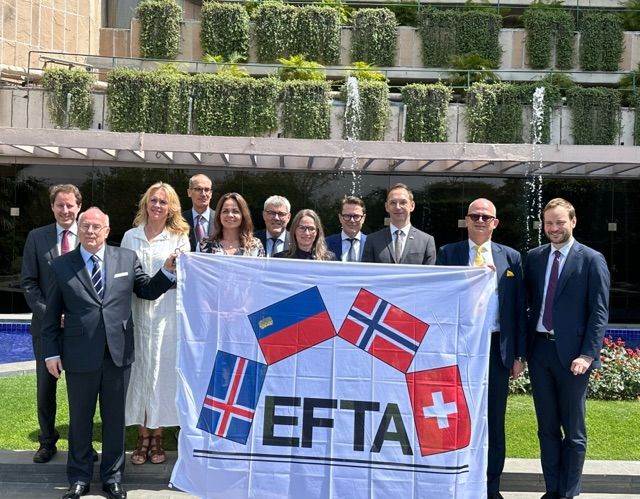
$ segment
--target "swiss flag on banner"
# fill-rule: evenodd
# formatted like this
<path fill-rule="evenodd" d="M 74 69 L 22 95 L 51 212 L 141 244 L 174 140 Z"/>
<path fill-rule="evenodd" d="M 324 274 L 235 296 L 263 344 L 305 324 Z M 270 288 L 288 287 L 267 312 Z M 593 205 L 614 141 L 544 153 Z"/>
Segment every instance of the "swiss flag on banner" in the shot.
<path fill-rule="evenodd" d="M 426 456 L 461 449 L 469 445 L 471 436 L 471 420 L 457 364 L 447 367 L 425 370 L 406 374 L 407 384 L 414 416 L 414 420 L 420 446 L 421 455 Z"/>

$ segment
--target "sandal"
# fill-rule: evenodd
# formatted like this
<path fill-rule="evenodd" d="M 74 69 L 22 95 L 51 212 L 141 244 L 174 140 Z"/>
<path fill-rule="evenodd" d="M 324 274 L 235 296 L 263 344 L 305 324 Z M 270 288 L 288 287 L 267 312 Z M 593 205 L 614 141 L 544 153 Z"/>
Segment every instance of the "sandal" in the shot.
<path fill-rule="evenodd" d="M 151 437 L 150 435 L 143 436 L 139 434 L 136 448 L 131 455 L 131 460 L 132 464 L 136 465 L 140 465 L 144 464 L 147 460 L 149 449 Z"/>
<path fill-rule="evenodd" d="M 166 458 L 166 454 L 164 448 L 162 447 L 163 441 L 163 435 L 152 435 L 151 438 L 148 453 L 148 457 L 151 463 L 156 464 L 160 464 L 165 462 Z"/>

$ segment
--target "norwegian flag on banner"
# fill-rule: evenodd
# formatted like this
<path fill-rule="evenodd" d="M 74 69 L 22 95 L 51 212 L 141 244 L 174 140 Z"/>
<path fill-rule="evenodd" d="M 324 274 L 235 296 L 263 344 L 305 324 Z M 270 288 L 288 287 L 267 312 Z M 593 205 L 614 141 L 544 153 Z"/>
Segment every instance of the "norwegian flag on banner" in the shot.
<path fill-rule="evenodd" d="M 375 357 L 404 373 L 408 370 L 430 325 L 365 289 L 360 290 L 338 334 L 347 341 L 366 351 Z"/>
<path fill-rule="evenodd" d="M 469 445 L 471 437 L 471 420 L 459 371 L 457 365 L 433 369 L 410 373 L 406 375 L 408 389 L 414 416 L 415 426 L 420 446 L 421 455 L 426 456 L 464 448 Z"/>
<path fill-rule="evenodd" d="M 216 357 L 213 370 L 197 424 L 197 428 L 220 437 L 240 443 L 245 444 L 249 434 L 267 370 L 267 365 L 222 351 L 218 351 Z"/>

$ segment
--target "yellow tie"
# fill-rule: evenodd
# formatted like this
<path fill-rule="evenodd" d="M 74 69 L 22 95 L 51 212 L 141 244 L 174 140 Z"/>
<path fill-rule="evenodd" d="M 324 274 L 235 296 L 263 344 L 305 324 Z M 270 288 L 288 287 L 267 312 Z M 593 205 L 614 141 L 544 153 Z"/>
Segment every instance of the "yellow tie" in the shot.
<path fill-rule="evenodd" d="M 473 266 L 477 267 L 484 266 L 486 263 L 483 253 L 487 251 L 488 250 L 484 247 L 475 245 L 474 248 L 476 253 L 473 262 Z"/>

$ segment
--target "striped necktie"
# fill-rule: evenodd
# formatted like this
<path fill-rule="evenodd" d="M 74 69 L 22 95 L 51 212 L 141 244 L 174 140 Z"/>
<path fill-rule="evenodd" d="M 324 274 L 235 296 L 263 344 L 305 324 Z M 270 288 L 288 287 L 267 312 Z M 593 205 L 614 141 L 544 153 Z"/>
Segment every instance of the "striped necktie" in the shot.
<path fill-rule="evenodd" d="M 100 264 L 100 259 L 96 255 L 92 255 L 91 259 L 93 263 L 93 269 L 91 275 L 91 280 L 96 292 L 101 299 L 103 299 L 104 293 L 104 286 Z"/>

